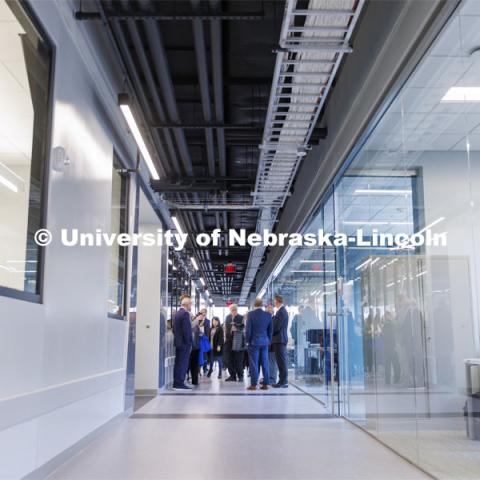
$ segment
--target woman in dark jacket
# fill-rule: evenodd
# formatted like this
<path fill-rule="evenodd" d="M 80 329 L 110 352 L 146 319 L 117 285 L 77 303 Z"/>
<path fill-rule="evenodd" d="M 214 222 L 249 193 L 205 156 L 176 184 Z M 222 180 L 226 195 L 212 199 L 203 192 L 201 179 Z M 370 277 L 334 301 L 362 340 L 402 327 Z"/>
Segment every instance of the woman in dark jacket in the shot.
<path fill-rule="evenodd" d="M 200 337 L 207 334 L 207 339 L 209 334 L 208 328 L 205 327 L 204 322 L 205 315 L 201 312 L 194 317 L 192 323 L 192 327 L 193 343 L 191 352 L 190 357 L 190 372 L 192 385 L 196 386 L 200 383 L 198 381 L 200 365 L 199 364 L 200 342 L 201 342 Z"/>
<path fill-rule="evenodd" d="M 210 342 L 212 346 L 212 360 L 210 364 L 210 369 L 208 373 L 208 377 L 210 377 L 212 373 L 215 361 L 218 363 L 219 369 L 218 378 L 221 379 L 222 377 L 223 364 L 222 359 L 224 340 L 224 333 L 218 317 L 213 317 L 210 332 Z"/>

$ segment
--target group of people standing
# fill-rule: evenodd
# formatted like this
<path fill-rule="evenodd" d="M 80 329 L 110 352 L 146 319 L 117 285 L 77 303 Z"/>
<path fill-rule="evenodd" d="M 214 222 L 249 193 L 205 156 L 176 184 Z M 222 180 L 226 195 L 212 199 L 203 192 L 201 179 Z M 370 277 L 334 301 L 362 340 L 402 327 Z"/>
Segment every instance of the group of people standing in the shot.
<path fill-rule="evenodd" d="M 288 315 L 281 296 L 275 296 L 276 313 L 273 315 L 273 308 L 269 306 L 264 311 L 262 299 L 256 298 L 253 309 L 243 316 L 239 314 L 237 305 L 231 305 L 223 327 L 218 317 L 213 317 L 211 322 L 206 318 L 207 310 L 203 309 L 193 317 L 190 312 L 192 303 L 190 295 L 183 295 L 180 299 L 181 306 L 174 316 L 173 325 L 175 352 L 174 377 L 173 388 L 177 390 L 190 390 L 185 381 L 189 372 L 192 386 L 197 386 L 199 382 L 199 374 L 202 370 L 208 378 L 212 375 L 215 363 L 218 363 L 218 378 L 222 379 L 222 370 L 227 369 L 229 375 L 225 382 L 244 382 L 244 371 L 247 367 L 251 381 L 248 390 L 256 390 L 259 383 L 265 391 L 271 383 L 274 388 L 288 388 L 288 361 L 287 354 L 288 332 Z M 260 368 L 263 374 L 263 379 L 259 381 Z"/>

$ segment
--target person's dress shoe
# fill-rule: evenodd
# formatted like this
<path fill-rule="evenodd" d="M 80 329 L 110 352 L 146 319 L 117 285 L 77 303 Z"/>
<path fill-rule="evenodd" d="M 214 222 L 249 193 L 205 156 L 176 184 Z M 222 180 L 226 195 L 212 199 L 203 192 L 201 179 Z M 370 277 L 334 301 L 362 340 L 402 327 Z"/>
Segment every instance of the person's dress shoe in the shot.
<path fill-rule="evenodd" d="M 255 391 L 257 389 L 256 385 L 252 385 L 248 387 L 247 386 L 247 390 L 251 391 Z"/>
<path fill-rule="evenodd" d="M 268 385 L 264 384 L 263 384 L 260 389 L 263 390 L 268 390 Z"/>
<path fill-rule="evenodd" d="M 224 381 L 229 382 L 236 382 L 236 378 L 233 377 L 229 377 Z"/>
<path fill-rule="evenodd" d="M 191 390 L 191 388 L 184 384 L 179 385 L 173 386 L 173 390 L 179 391 L 180 390 Z"/>

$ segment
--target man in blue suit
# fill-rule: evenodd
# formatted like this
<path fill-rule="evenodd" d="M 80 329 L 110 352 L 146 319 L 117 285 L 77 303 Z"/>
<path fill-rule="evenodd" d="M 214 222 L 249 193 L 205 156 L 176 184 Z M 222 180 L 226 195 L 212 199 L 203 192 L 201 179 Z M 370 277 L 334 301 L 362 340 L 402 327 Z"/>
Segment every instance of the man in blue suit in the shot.
<path fill-rule="evenodd" d="M 251 390 L 256 390 L 258 381 L 259 371 L 259 357 L 263 373 L 264 379 L 264 383 L 261 388 L 263 390 L 268 390 L 269 378 L 269 367 L 268 352 L 269 346 L 272 340 L 272 319 L 271 315 L 262 309 L 263 301 L 258 297 L 254 303 L 254 310 L 248 313 L 246 328 L 246 342 L 248 346 L 249 361 L 251 380 L 251 385 L 246 389 Z"/>
<path fill-rule="evenodd" d="M 273 385 L 274 388 L 288 388 L 288 359 L 287 354 L 288 332 L 288 313 L 286 309 L 283 305 L 283 299 L 280 295 L 276 295 L 274 298 L 277 311 L 273 318 L 273 336 L 272 343 L 275 354 L 279 372 L 279 382 Z"/>
<path fill-rule="evenodd" d="M 207 317 L 207 308 L 203 308 L 199 311 L 204 315 L 204 319 L 203 323 L 205 330 L 205 334 L 210 341 L 210 331 L 211 323 L 209 319 Z M 209 365 L 212 369 L 213 367 L 213 352 L 211 349 L 207 354 L 208 361 L 205 362 L 203 366 L 203 371 L 206 375 Z"/>
<path fill-rule="evenodd" d="M 185 384 L 185 378 L 188 370 L 190 354 L 192 349 L 193 339 L 190 313 L 191 305 L 191 299 L 189 295 L 182 295 L 180 299 L 181 307 L 176 313 L 173 322 L 174 343 L 175 347 L 174 378 L 173 386 L 174 390 L 191 390 Z"/>

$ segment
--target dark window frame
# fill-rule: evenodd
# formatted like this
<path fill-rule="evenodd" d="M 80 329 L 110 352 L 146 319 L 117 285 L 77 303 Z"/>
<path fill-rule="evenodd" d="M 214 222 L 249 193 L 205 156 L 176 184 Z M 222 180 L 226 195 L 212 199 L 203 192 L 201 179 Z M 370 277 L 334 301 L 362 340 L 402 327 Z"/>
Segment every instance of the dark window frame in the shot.
<path fill-rule="evenodd" d="M 47 102 L 46 136 L 43 154 L 43 160 L 40 165 L 41 171 L 41 186 L 42 190 L 40 204 L 40 228 L 45 228 L 47 224 L 48 204 L 48 193 L 50 166 L 50 157 L 52 137 L 52 127 L 56 57 L 56 46 L 51 37 L 41 23 L 38 17 L 29 3 L 25 0 L 16 1 L 14 0 L 5 0 L 7 4 L 29 36 L 33 35 L 41 40 L 49 50 L 50 60 L 48 76 L 48 95 Z M 36 292 L 34 293 L 3 286 L 0 286 L 0 296 L 39 304 L 43 304 L 45 281 L 44 283 L 45 263 L 45 247 L 39 247 L 37 255 L 37 267 Z"/>

